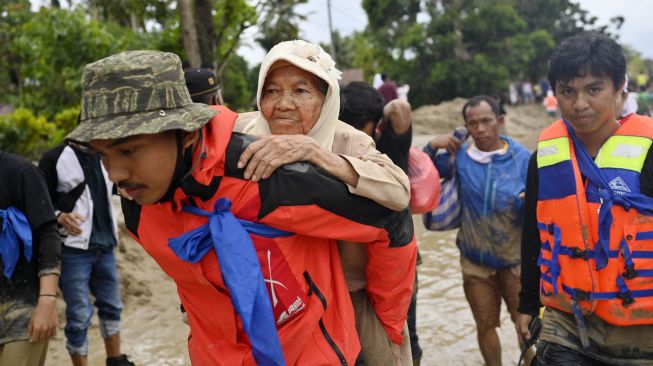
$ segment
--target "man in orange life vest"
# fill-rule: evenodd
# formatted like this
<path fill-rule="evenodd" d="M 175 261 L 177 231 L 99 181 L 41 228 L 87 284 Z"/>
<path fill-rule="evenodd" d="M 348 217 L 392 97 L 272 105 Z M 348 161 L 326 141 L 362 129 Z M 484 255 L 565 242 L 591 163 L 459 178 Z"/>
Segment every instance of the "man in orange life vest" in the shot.
<path fill-rule="evenodd" d="M 556 94 L 563 119 L 546 128 L 539 137 L 538 149 L 530 160 L 526 190 L 524 231 L 522 241 L 522 289 L 516 328 L 521 339 L 532 337 L 527 325 L 539 311 L 540 303 L 546 307 L 544 314 L 536 361 L 540 365 L 652 365 L 653 344 L 650 340 L 653 329 L 653 154 L 650 149 L 653 138 L 653 119 L 632 114 L 618 120 L 615 104 L 624 87 L 625 58 L 619 45 L 607 36 L 594 33 L 583 33 L 570 38 L 560 44 L 551 56 L 548 80 Z"/>
<path fill-rule="evenodd" d="M 110 177 L 131 200 L 122 199 L 122 208 L 128 230 L 175 282 L 190 323 L 189 350 L 192 363 L 198 365 L 352 365 L 360 351 L 351 303 L 342 271 L 336 239 L 368 243 L 368 275 L 383 279 L 368 290 L 374 306 L 394 300 L 392 308 L 380 306 L 387 322 L 383 326 L 393 340 L 400 343 L 412 290 L 416 256 L 416 249 L 410 211 L 392 211 L 364 198 L 351 195 L 344 184 L 307 163 L 295 163 L 278 168 L 269 178 L 255 182 L 244 179 L 244 170 L 237 166 L 242 151 L 253 141 L 253 137 L 232 132 L 237 115 L 226 108 L 191 103 L 179 59 L 175 54 L 153 51 L 129 51 L 108 57 L 86 66 L 82 79 L 83 93 L 80 125 L 66 138 L 88 146 L 100 153 Z"/>

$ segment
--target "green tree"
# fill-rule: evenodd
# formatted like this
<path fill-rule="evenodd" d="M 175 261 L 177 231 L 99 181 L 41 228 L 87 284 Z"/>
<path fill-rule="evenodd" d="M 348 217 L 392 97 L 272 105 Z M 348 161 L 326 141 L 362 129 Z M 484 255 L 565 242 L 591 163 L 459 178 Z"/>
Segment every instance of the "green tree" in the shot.
<path fill-rule="evenodd" d="M 356 34 L 346 37 L 341 35 L 337 30 L 333 32 L 335 47 L 338 52 L 334 55 L 330 53 L 330 43 L 320 43 L 321 47 L 332 56 L 336 64 L 336 67 L 342 70 L 354 67 L 354 61 L 356 57 Z"/>
<path fill-rule="evenodd" d="M 167 18 L 171 16 L 174 11 L 172 8 L 173 0 L 86 0 L 85 3 L 87 11 L 92 18 L 98 21 L 115 23 L 125 27 L 130 27 L 135 31 L 145 31 L 147 21 L 155 22 L 160 24 L 164 23 Z"/>
<path fill-rule="evenodd" d="M 248 66 L 246 61 L 239 55 L 235 54 L 229 61 L 223 71 L 222 78 L 223 97 L 226 105 L 233 110 L 244 111 L 251 111 L 252 107 L 253 95 L 248 83 Z"/>
<path fill-rule="evenodd" d="M 305 19 L 305 16 L 295 12 L 295 6 L 300 4 L 307 3 L 307 0 L 270 0 L 259 2 L 258 13 L 261 20 L 258 24 L 260 31 L 256 41 L 268 52 L 272 47 L 280 42 L 299 38 L 299 22 Z"/>
<path fill-rule="evenodd" d="M 81 72 L 85 64 L 124 50 L 146 48 L 149 43 L 147 35 L 133 32 L 128 28 L 123 28 L 114 23 L 89 20 L 81 7 L 73 11 L 42 7 L 38 12 L 31 14 L 29 20 L 17 26 L 20 34 L 13 39 L 10 45 L 10 53 L 20 61 L 18 69 L 20 77 L 18 84 L 23 91 L 18 101 L 19 105 L 35 111 L 40 115 L 51 117 L 62 109 L 78 105 L 81 97 Z"/>
<path fill-rule="evenodd" d="M 607 32 L 609 27 L 596 25 L 596 19 L 570 1 L 553 0 L 363 0 L 363 6 L 368 16 L 369 24 L 362 36 L 367 43 L 354 42 L 356 49 L 353 65 L 364 68 L 368 77 L 374 72 L 385 72 L 395 79 L 411 85 L 411 101 L 415 107 L 425 103 L 433 103 L 460 96 L 466 97 L 481 93 L 496 95 L 506 90 L 508 81 L 526 78 L 536 81 L 544 75 L 548 58 L 558 40 L 583 29 L 592 29 Z M 620 19 L 615 18 L 616 26 Z"/>
<path fill-rule="evenodd" d="M 583 31 L 596 31 L 617 37 L 610 32 L 610 27 L 614 27 L 617 31 L 622 25 L 625 19 L 621 16 L 615 16 L 610 20 L 610 24 L 599 25 L 597 16 L 592 16 L 588 11 L 583 9 L 580 4 L 569 0 L 512 0 L 517 10 L 521 14 L 528 26 L 529 31 L 540 30 L 547 31 L 554 39 L 557 44 L 567 38 Z"/>
<path fill-rule="evenodd" d="M 13 48 L 13 44 L 16 38 L 20 37 L 21 32 L 20 29 L 21 25 L 29 21 L 31 14 L 29 0 L 7 0 L 5 1 L 0 1 L 0 103 L 15 103 L 23 93 L 21 79 L 20 66 L 22 62 L 20 57 Z"/>
<path fill-rule="evenodd" d="M 567 0 L 513 0 L 516 9 L 526 22 L 528 32 L 532 34 L 531 39 L 535 51 L 526 67 L 526 76 L 534 82 L 546 74 L 548 59 L 556 44 L 573 35 L 583 31 L 597 31 L 615 37 L 610 31 L 612 26 L 617 31 L 623 24 L 624 20 L 623 16 L 616 16 L 611 19 L 609 24 L 603 25 L 598 24 L 598 18 L 592 15 L 577 3 Z"/>

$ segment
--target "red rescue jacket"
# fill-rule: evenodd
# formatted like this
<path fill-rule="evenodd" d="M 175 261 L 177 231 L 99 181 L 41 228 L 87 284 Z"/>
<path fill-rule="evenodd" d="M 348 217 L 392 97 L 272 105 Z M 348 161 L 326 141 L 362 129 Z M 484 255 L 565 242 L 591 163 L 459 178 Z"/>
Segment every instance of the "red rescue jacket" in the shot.
<path fill-rule="evenodd" d="M 350 194 L 345 185 L 307 163 L 297 163 L 281 167 L 268 179 L 257 182 L 245 180 L 236 165 L 241 153 L 253 137 L 231 132 L 237 114 L 219 106 L 220 111 L 203 129 L 205 146 L 196 148 L 193 161 L 197 167 L 175 192 L 173 201 L 144 206 L 123 199 L 123 208 L 127 229 L 176 283 L 180 298 L 188 314 L 190 323 L 189 351 L 193 365 L 255 365 L 251 349 L 240 320 L 233 309 L 228 291 L 222 280 L 218 260 L 213 250 L 195 265 L 179 259 L 168 246 L 169 239 L 205 224 L 208 219 L 182 211 L 182 206 L 187 203 L 211 212 L 217 198 L 226 197 L 232 201 L 232 211 L 236 217 L 293 232 L 293 236 L 271 239 L 252 235 L 277 321 L 277 328 L 287 365 L 318 365 L 353 364 L 360 350 L 351 303 L 341 266 L 336 239 L 368 243 L 368 292 L 379 318 L 393 342 L 400 343 L 412 291 L 416 256 L 416 245 L 409 211 L 394 212 L 367 199 Z"/>

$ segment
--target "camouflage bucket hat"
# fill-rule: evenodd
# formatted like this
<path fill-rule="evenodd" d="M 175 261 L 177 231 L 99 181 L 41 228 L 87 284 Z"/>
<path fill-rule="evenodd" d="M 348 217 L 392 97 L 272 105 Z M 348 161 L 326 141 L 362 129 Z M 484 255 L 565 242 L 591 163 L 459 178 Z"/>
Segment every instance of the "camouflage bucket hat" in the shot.
<path fill-rule="evenodd" d="M 209 121 L 218 111 L 203 104 L 193 103 L 186 86 L 180 59 L 177 55 L 158 51 L 129 51 L 116 54 L 87 65 L 82 76 L 82 95 L 80 123 L 65 139 L 85 143 L 95 139 L 113 139 L 142 134 L 154 134 L 168 130 L 181 129 L 187 131 L 197 130 Z"/>

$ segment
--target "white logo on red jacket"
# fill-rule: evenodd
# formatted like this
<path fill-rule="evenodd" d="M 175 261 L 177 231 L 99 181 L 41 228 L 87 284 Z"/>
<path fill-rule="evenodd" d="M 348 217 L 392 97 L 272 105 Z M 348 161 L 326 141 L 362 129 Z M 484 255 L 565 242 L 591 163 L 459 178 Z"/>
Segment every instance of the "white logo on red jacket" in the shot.
<path fill-rule="evenodd" d="M 278 300 L 274 289 L 274 285 L 278 285 L 283 287 L 284 289 L 288 289 L 287 288 L 284 284 L 279 281 L 273 280 L 271 264 L 271 252 L 269 249 L 267 252 L 268 270 L 269 279 L 264 277 L 264 281 L 270 284 L 270 292 L 272 299 L 273 307 L 276 307 L 278 303 Z"/>
<path fill-rule="evenodd" d="M 263 272 L 264 281 L 267 286 L 277 326 L 282 325 L 302 312 L 306 308 L 305 301 L 307 295 L 300 285 L 290 268 L 282 252 L 273 240 L 256 240 L 255 244 Z"/>

